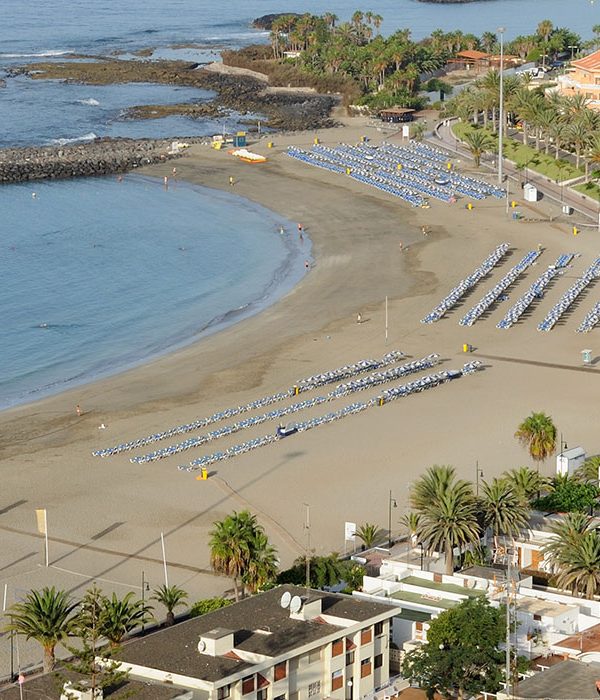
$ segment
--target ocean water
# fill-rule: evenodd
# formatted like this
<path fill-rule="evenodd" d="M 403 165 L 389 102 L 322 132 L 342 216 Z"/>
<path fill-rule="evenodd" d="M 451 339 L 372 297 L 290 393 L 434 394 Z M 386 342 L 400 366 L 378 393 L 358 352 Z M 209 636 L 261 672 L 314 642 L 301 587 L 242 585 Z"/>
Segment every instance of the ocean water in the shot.
<path fill-rule="evenodd" d="M 233 193 L 216 193 L 180 185 L 165 191 L 154 181 L 129 176 L 121 185 L 114 178 L 0 186 L 0 299 L 3 313 L 0 328 L 0 407 L 15 405 L 136 364 L 264 307 L 301 278 L 308 252 L 290 237 L 276 233 L 281 222 L 274 214 L 235 197 Z M 63 143 L 103 136 L 160 137 L 203 135 L 239 128 L 241 116 L 233 114 L 214 120 L 194 120 L 178 117 L 147 120 L 124 120 L 123 113 L 128 106 L 211 99 L 207 91 L 157 85 L 86 86 L 6 76 L 4 71 L 14 65 L 39 60 L 67 60 L 75 54 L 112 55 L 127 61 L 140 49 L 153 48 L 153 58 L 175 58 L 202 63 L 214 60 L 222 49 L 268 41 L 268 33 L 250 28 L 251 19 L 270 12 L 334 12 L 344 21 L 357 8 L 382 14 L 384 35 L 407 26 L 417 40 L 437 28 L 478 33 L 504 26 L 507 38 L 532 31 L 546 17 L 558 26 L 568 26 L 588 39 L 593 25 L 600 22 L 599 6 L 590 0 L 493 0 L 453 5 L 431 4 L 410 0 L 373 0 L 348 6 L 346 0 L 280 0 L 275 4 L 263 0 L 226 4 L 212 0 L 0 0 L 0 77 L 6 77 L 6 87 L 0 88 L 0 146 Z"/>
<path fill-rule="evenodd" d="M 0 327 L 0 408 L 25 402 L 134 365 L 265 308 L 304 275 L 304 260 L 310 253 L 310 241 L 300 242 L 292 225 L 266 209 L 228 193 L 173 182 L 166 190 L 160 180 L 127 175 L 121 183 L 115 178 L 95 178 L 0 187 L 0 209 L 3 213 L 0 261 L 2 320 Z"/>

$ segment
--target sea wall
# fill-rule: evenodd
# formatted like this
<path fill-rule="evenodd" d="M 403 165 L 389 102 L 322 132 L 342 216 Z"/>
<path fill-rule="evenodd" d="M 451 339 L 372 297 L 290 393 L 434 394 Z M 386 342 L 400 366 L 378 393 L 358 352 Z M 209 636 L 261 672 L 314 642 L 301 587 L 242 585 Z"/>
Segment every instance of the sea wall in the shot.
<path fill-rule="evenodd" d="M 125 172 L 140 166 L 180 157 L 180 153 L 171 153 L 172 140 L 139 139 L 97 139 L 91 142 L 59 146 L 39 147 L 11 148 L 0 150 L 0 183 L 11 183 L 42 179 L 54 179 L 87 176 L 97 176 Z M 182 139 L 186 143 L 192 143 L 202 139 Z"/>

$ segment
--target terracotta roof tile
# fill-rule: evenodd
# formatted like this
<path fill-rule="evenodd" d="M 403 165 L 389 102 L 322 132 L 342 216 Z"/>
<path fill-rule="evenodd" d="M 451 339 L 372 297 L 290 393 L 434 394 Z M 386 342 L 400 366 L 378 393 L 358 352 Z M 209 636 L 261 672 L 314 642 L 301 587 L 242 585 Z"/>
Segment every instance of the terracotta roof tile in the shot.
<path fill-rule="evenodd" d="M 598 50 L 580 59 L 571 62 L 572 66 L 586 70 L 595 71 L 600 71 L 600 50 Z"/>

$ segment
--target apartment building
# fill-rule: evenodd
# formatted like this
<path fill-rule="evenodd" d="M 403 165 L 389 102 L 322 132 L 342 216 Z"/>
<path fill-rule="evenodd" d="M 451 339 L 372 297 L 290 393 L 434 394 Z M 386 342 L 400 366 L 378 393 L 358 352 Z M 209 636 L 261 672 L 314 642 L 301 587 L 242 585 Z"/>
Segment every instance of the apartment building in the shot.
<path fill-rule="evenodd" d="M 565 96 L 572 96 L 576 94 L 581 94 L 589 100 L 588 107 L 600 110 L 600 49 L 582 58 L 572 61 L 568 72 L 564 75 L 558 77 L 559 87 L 560 93 Z"/>
<path fill-rule="evenodd" d="M 380 602 L 362 601 L 349 596 L 285 585 L 200 617 L 173 626 L 127 644 L 121 653 L 122 667 L 128 670 L 132 679 L 169 685 L 192 692 L 191 698 L 203 700 L 318 700 L 329 698 L 336 700 L 389 699 L 401 690 L 389 678 L 389 650 L 390 620 L 398 611 Z"/>

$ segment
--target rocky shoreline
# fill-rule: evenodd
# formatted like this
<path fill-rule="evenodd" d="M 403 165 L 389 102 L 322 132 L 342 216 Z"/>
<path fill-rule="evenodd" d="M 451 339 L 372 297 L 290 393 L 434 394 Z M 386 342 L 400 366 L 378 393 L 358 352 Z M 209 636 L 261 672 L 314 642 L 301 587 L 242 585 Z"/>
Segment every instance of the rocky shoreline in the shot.
<path fill-rule="evenodd" d="M 0 183 L 4 184 L 45 179 L 59 179 L 77 177 L 98 176 L 126 172 L 137 167 L 180 157 L 182 152 L 171 152 L 172 140 L 142 139 L 98 139 L 92 142 L 61 146 L 14 148 L 0 149 Z M 199 142 L 203 139 L 183 139 L 187 143 Z"/>
<path fill-rule="evenodd" d="M 125 61 L 105 59 L 94 62 L 63 62 L 35 63 L 11 69 L 10 75 L 27 75 L 33 79 L 55 79 L 95 85 L 134 82 L 142 82 L 184 86 L 213 91 L 217 95 L 201 109 L 196 110 L 198 116 L 231 110 L 244 114 L 263 115 L 263 123 L 273 129 L 286 130 L 307 130 L 331 127 L 333 123 L 329 116 L 337 100 L 335 96 L 299 92 L 271 93 L 265 90 L 265 83 L 250 76 L 207 70 L 198 64 L 178 61 Z M 160 111 L 165 107 L 157 106 L 145 106 L 141 108 L 134 107 L 129 111 L 133 115 L 154 110 Z M 186 105 L 187 117 L 193 111 Z"/>

